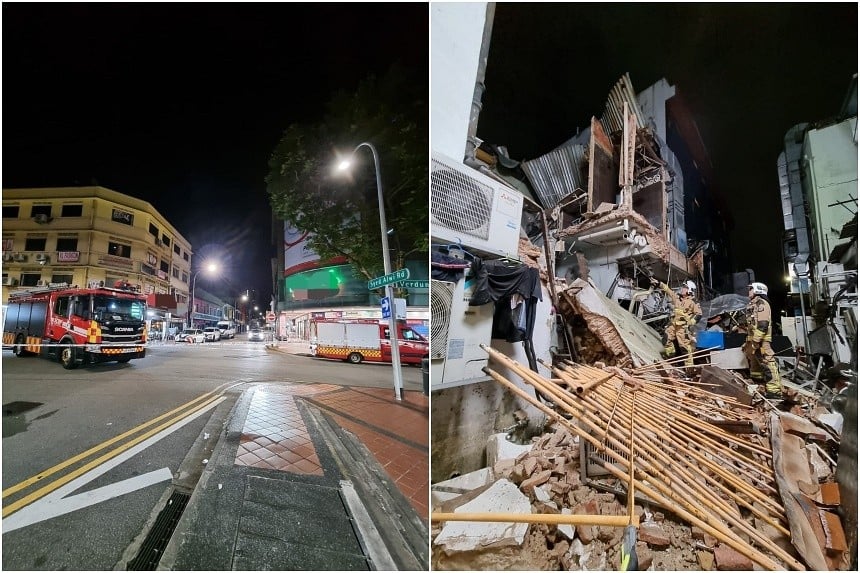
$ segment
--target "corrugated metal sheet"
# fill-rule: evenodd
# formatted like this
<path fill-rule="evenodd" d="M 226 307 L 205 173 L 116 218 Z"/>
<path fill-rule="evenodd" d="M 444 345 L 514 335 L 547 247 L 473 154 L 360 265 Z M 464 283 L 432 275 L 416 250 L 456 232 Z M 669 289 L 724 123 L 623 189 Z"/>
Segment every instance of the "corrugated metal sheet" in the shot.
<path fill-rule="evenodd" d="M 544 208 L 552 208 L 562 199 L 579 188 L 583 190 L 586 186 L 581 170 L 586 163 L 586 149 L 584 145 L 574 144 L 560 147 L 542 156 L 532 160 L 522 162 L 522 167 L 537 195 L 539 201 Z"/>
<path fill-rule="evenodd" d="M 623 119 L 623 104 L 627 102 L 630 113 L 635 115 L 637 129 L 645 127 L 644 117 L 639 105 L 629 74 L 625 74 L 616 84 L 610 92 L 603 115 L 600 120 L 605 131 L 610 134 L 622 130 L 624 124 Z"/>

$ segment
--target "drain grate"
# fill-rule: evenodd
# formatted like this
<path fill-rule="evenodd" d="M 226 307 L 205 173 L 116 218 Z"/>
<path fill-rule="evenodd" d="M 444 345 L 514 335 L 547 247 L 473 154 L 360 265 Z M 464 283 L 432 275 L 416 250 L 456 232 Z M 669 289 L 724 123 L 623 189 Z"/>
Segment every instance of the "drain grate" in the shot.
<path fill-rule="evenodd" d="M 155 570 L 166 547 L 190 498 L 188 494 L 179 493 L 174 491 L 164 507 L 159 514 L 153 526 L 147 535 L 138 553 L 133 560 L 129 561 L 127 565 L 127 571 L 138 571 Z"/>

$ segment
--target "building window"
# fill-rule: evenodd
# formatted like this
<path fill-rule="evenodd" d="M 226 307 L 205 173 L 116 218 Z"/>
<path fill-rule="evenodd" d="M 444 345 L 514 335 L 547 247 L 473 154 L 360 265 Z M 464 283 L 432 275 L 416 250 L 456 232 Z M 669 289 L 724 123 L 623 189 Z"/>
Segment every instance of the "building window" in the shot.
<path fill-rule="evenodd" d="M 19 206 L 13 205 L 7 206 L 2 206 L 2 218 L 18 218 L 19 214 Z"/>
<path fill-rule="evenodd" d="M 173 249 L 175 254 L 179 255 L 181 252 L 179 245 L 174 245 L 174 247 Z"/>
<path fill-rule="evenodd" d="M 46 243 L 47 238 L 26 238 L 24 251 L 45 251 Z"/>
<path fill-rule="evenodd" d="M 41 274 L 26 273 L 22 273 L 20 282 L 21 286 L 36 286 L 37 282 L 41 280 Z"/>
<path fill-rule="evenodd" d="M 168 262 L 162 261 L 160 264 L 160 270 L 165 273 L 168 273 L 170 269 L 169 264 Z"/>
<path fill-rule="evenodd" d="M 113 242 L 109 242 L 108 254 L 115 256 L 127 258 L 131 257 L 131 245 L 125 245 Z"/>
<path fill-rule="evenodd" d="M 189 258 L 189 254 L 186 252 L 187 253 L 183 253 L 183 258 L 187 263 L 190 259 Z"/>
<path fill-rule="evenodd" d="M 179 277 L 179 271 L 178 269 L 174 267 L 172 270 L 172 275 L 173 277 L 178 279 Z"/>
<path fill-rule="evenodd" d="M 162 239 L 161 237 L 162 242 L 165 246 L 169 247 L 171 246 L 171 242 L 170 238 L 165 235 L 162 235 Z"/>
<path fill-rule="evenodd" d="M 81 217 L 83 213 L 83 205 L 78 204 L 78 205 L 71 204 L 69 205 L 63 205 L 61 212 L 61 217 Z"/>
<path fill-rule="evenodd" d="M 38 215 L 44 215 L 51 218 L 52 205 L 33 205 L 31 209 L 31 217 L 34 217 Z"/>
<path fill-rule="evenodd" d="M 155 237 L 158 238 L 159 234 L 159 230 L 154 224 L 150 223 L 149 226 L 149 233 Z"/>
<path fill-rule="evenodd" d="M 51 276 L 51 283 L 64 283 L 72 285 L 74 281 L 74 276 L 71 274 L 56 274 Z"/>
<path fill-rule="evenodd" d="M 57 251 L 77 251 L 78 237 L 62 237 L 57 239 Z"/>
<path fill-rule="evenodd" d="M 184 272 L 182 274 L 182 279 L 181 277 L 182 282 L 187 284 L 188 282 L 188 273 Z"/>

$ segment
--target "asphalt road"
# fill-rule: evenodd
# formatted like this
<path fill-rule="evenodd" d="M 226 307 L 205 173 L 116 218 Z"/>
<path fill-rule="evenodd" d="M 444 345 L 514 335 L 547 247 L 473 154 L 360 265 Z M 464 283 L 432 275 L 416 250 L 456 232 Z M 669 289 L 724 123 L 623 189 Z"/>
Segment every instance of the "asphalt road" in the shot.
<path fill-rule="evenodd" d="M 188 456 L 193 444 L 209 439 L 203 428 L 212 415 L 226 416 L 230 403 L 243 389 L 260 382 L 294 382 L 393 387 L 391 365 L 367 364 L 356 365 L 267 350 L 264 345 L 239 338 L 221 343 L 193 345 L 171 343 L 149 347 L 146 358 L 125 364 L 108 363 L 66 371 L 56 362 L 36 357 L 14 357 L 10 351 L 2 351 L 3 438 L 2 443 L 3 522 L 2 569 L 7 570 L 110 570 L 120 565 L 124 552 L 142 532 L 173 478 L 202 463 L 204 453 Z M 24 487 L 27 480 L 110 440 L 117 441 Z M 421 368 L 403 367 L 404 388 L 421 390 Z M 205 404 L 201 397 L 212 392 L 229 400 L 222 406 L 216 401 L 193 413 L 191 408 Z M 172 416 L 155 420 L 176 409 Z"/>

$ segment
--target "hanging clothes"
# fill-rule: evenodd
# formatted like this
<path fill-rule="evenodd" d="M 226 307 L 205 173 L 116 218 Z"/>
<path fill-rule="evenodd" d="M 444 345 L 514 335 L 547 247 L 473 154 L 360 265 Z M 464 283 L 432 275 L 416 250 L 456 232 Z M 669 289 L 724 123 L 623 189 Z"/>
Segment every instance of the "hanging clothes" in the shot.
<path fill-rule="evenodd" d="M 471 270 L 476 283 L 474 292 L 469 302 L 470 307 L 491 303 L 495 304 L 493 331 L 493 338 L 500 338 L 510 342 L 522 342 L 531 370 L 538 372 L 538 366 L 532 343 L 532 338 L 535 322 L 537 303 L 542 300 L 542 295 L 539 271 L 524 264 L 503 259 L 485 261 L 476 257 L 472 264 Z M 511 301 L 514 296 L 520 297 Z"/>

